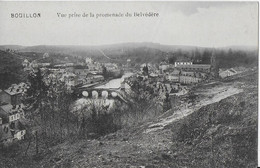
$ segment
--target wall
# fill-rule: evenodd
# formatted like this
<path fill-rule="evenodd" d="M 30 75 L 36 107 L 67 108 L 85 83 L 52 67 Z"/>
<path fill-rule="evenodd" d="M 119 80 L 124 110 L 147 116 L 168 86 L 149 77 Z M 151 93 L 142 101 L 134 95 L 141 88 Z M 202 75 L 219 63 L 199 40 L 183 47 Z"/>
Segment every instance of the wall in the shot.
<path fill-rule="evenodd" d="M 1 97 L 1 102 L 10 103 L 11 103 L 11 96 L 4 91 L 2 91 L 0 95 L 1 95 L 0 99 Z"/>

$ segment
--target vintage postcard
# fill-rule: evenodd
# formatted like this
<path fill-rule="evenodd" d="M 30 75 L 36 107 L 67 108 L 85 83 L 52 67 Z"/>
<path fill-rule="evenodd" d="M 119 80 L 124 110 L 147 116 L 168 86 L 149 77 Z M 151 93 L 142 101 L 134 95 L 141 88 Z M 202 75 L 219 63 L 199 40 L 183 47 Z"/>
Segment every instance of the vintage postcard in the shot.
<path fill-rule="evenodd" d="M 26 1 L 22 2 L 8 1 L 0 1 L 0 168 L 35 168 L 40 167 L 87 168 L 224 168 L 257 167 L 258 125 L 258 67 L 259 41 L 258 36 L 259 6 L 258 2 L 232 1 L 228 2 L 218 1 L 214 2 L 210 1 L 123 1 L 119 2 L 97 1 L 51 1 Z"/>

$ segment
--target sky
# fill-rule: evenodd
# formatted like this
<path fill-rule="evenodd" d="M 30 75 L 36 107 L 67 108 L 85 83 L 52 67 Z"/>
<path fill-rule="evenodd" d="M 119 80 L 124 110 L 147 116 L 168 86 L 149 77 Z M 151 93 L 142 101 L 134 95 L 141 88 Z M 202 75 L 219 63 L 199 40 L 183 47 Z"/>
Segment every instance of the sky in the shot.
<path fill-rule="evenodd" d="M 208 2 L 204 1 L 196 2 L 116 2 L 8 2 L 0 1 L 0 45 L 5 45 L 9 44 L 29 46 L 38 45 L 98 45 L 131 42 L 151 42 L 170 45 L 185 45 L 209 47 L 242 46 L 258 46 L 258 2 Z M 90 12 L 94 14 L 119 13 L 152 12 L 159 13 L 159 17 L 107 17 L 99 18 L 81 17 L 73 18 L 63 17 L 65 18 L 58 17 L 57 13 L 71 14 L 76 13 L 81 15 L 84 13 L 89 14 Z M 41 18 L 11 18 L 11 13 L 41 13 Z"/>

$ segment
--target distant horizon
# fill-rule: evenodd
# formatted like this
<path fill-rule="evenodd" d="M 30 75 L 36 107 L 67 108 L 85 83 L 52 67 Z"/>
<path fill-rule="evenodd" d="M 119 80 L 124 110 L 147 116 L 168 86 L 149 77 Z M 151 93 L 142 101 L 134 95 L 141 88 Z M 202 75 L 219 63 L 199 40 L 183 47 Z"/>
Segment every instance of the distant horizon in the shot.
<path fill-rule="evenodd" d="M 244 47 L 260 49 L 258 45 L 232 45 L 216 47 L 203 46 L 195 45 L 191 45 L 173 44 L 165 44 L 153 42 L 123 42 L 121 43 L 115 43 L 95 45 L 84 45 L 66 44 L 60 44 L 62 45 L 54 44 L 42 44 L 30 45 L 12 44 L 0 44 L 0 46 L 14 46 L 27 47 L 44 46 L 63 46 L 80 47 L 94 47 L 118 45 L 136 44 L 149 44 L 153 45 L 170 46 L 168 47 L 173 46 L 188 47 L 192 47 L 209 48 L 225 48 L 240 47 Z"/>

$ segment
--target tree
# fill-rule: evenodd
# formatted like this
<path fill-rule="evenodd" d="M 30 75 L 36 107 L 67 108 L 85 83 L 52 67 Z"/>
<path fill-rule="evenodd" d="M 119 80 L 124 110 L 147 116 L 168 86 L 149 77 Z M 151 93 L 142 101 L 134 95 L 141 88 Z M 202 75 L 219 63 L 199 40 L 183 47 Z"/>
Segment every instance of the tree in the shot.
<path fill-rule="evenodd" d="M 211 56 L 212 55 L 210 51 L 208 50 L 204 50 L 203 55 L 202 53 L 202 57 L 201 60 L 202 58 L 201 63 L 204 64 L 210 64 Z"/>
<path fill-rule="evenodd" d="M 193 105 L 195 105 L 195 100 L 196 102 L 197 95 L 193 93 L 195 92 L 191 91 L 188 93 L 188 102 L 192 104 Z"/>
<path fill-rule="evenodd" d="M 42 72 L 39 68 L 35 73 L 34 71 L 29 74 L 28 79 L 30 86 L 27 91 L 24 102 L 26 105 L 26 111 L 27 117 L 31 119 L 31 124 L 38 127 L 39 135 L 38 133 L 39 139 L 43 140 L 45 144 L 51 143 L 63 140 L 65 137 L 76 131 L 70 131 L 73 126 L 77 124 L 75 118 L 74 114 L 70 112 L 71 110 L 70 108 L 73 102 L 74 101 L 70 92 L 67 88 L 65 82 L 61 81 L 57 76 L 53 74 L 49 74 L 46 72 L 42 76 Z"/>
<path fill-rule="evenodd" d="M 176 56 L 174 56 L 174 55 L 170 57 L 169 60 L 169 64 L 174 64 L 175 63 L 177 59 Z"/>
<path fill-rule="evenodd" d="M 143 74 L 145 75 L 149 75 L 149 71 L 148 73 L 149 69 L 148 71 L 148 65 L 145 65 L 142 70 L 143 70 Z"/>
<path fill-rule="evenodd" d="M 105 66 L 102 66 L 102 74 L 106 80 L 108 77 L 109 77 L 107 69 Z"/>
<path fill-rule="evenodd" d="M 38 111 L 42 120 L 44 117 L 43 110 L 43 106 L 44 102 L 46 102 L 48 86 L 43 82 L 43 76 L 40 69 L 39 69 L 35 72 L 30 72 L 30 74 L 28 76 L 28 81 L 30 86 L 27 90 L 25 95 L 26 95 L 24 99 L 24 104 L 28 107 L 26 111 L 30 113 L 29 116 L 32 119 L 34 119 L 37 115 L 36 111 L 37 113 Z"/>

